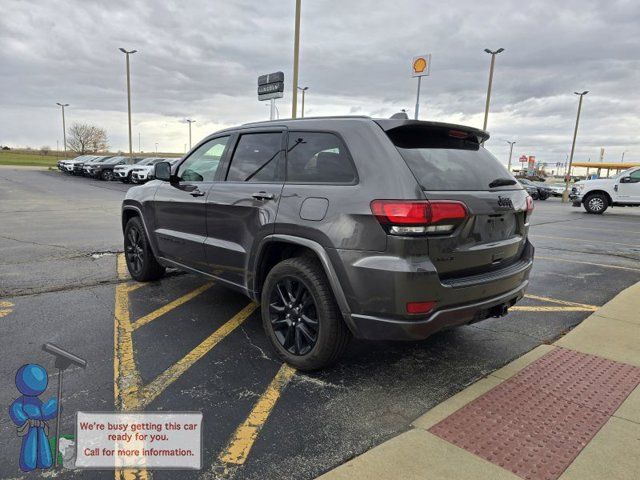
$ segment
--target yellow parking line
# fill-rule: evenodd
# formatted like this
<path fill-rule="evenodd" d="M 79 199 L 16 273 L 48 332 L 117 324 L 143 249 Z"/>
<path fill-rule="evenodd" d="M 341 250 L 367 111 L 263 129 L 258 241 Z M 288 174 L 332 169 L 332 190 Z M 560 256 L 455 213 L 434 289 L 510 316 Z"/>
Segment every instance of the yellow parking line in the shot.
<path fill-rule="evenodd" d="M 133 410 L 137 402 L 138 390 L 141 384 L 141 378 L 138 372 L 134 357 L 129 309 L 129 292 L 141 287 L 144 284 L 135 284 L 121 283 L 116 285 L 115 296 L 114 325 L 114 402 L 117 409 L 124 410 Z M 116 480 L 145 480 L 149 478 L 149 472 L 145 469 L 115 469 L 114 474 Z M 119 254 L 116 259 L 118 278 L 125 281 L 128 277 L 125 260 L 123 254 Z"/>
<path fill-rule="evenodd" d="M 579 238 L 569 237 L 550 236 L 538 234 L 534 232 L 529 235 L 536 237 L 559 240 L 569 240 L 582 242 L 595 243 L 600 243 L 607 244 L 624 246 L 633 247 L 640 247 L 640 244 L 629 244 L 625 243 L 613 242 L 602 240 L 596 240 Z"/>
<path fill-rule="evenodd" d="M 600 307 L 593 305 L 585 304 L 568 301 L 549 297 L 539 296 L 531 294 L 526 294 L 525 298 L 553 303 L 574 307 L 579 307 L 587 309 L 594 311 Z"/>
<path fill-rule="evenodd" d="M 605 227 L 596 228 L 582 227 L 567 223 L 564 223 L 562 227 L 571 230 L 575 229 L 580 230 L 597 231 L 602 233 L 602 232 Z M 640 231 L 628 230 L 615 228 L 616 233 L 623 233 L 640 234 Z M 558 226 L 550 223 L 545 224 L 533 225 L 535 227 L 541 227 L 548 226 L 554 228 Z"/>
<path fill-rule="evenodd" d="M 245 462 L 252 447 L 260 431 L 264 425 L 280 396 L 283 389 L 295 374 L 296 370 L 284 363 L 278 372 L 253 408 L 246 420 L 238 427 L 225 450 L 219 456 L 220 461 L 227 464 L 241 465 Z"/>
<path fill-rule="evenodd" d="M 137 408 L 141 409 L 145 407 L 192 366 L 196 362 L 200 359 L 228 335 L 239 326 L 254 312 L 257 307 L 256 303 L 250 303 L 232 318 L 225 323 L 206 339 L 185 356 L 170 367 L 157 377 L 150 383 L 140 389 Z"/>
<path fill-rule="evenodd" d="M 640 269 L 637 268 L 621 266 L 608 264 L 604 264 L 591 262 L 576 260 L 566 259 L 555 257 L 544 256 L 536 254 L 535 258 L 538 259 L 549 260 L 568 263 L 582 264 L 600 267 L 607 268 L 626 270 L 640 272 Z"/>
<path fill-rule="evenodd" d="M 175 300 L 152 312 L 138 319 L 132 323 L 132 329 L 135 330 L 176 308 L 180 306 L 199 295 L 210 288 L 214 283 L 207 283 Z"/>
<path fill-rule="evenodd" d="M 11 302 L 7 301 L 0 301 L 0 318 L 2 318 L 8 315 L 13 312 L 13 308 L 11 308 L 15 305 Z"/>
<path fill-rule="evenodd" d="M 509 311 L 516 311 L 539 312 L 549 312 L 572 311 L 578 312 L 587 311 L 594 311 L 598 308 L 588 308 L 576 306 L 514 306 L 509 308 Z"/>

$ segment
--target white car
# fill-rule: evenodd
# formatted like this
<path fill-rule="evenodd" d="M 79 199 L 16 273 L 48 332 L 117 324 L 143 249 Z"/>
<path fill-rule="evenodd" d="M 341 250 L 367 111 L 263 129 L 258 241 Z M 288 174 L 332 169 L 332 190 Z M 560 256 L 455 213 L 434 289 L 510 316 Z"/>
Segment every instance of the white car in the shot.
<path fill-rule="evenodd" d="M 131 180 L 131 173 L 134 168 L 138 166 L 146 164 L 145 162 L 151 161 L 153 158 L 134 157 L 131 164 L 127 163 L 120 165 L 115 166 L 113 170 L 113 180 L 118 180 L 128 184 Z"/>
<path fill-rule="evenodd" d="M 573 207 L 578 207 L 582 204 L 588 213 L 601 214 L 610 206 L 640 206 L 640 167 L 634 167 L 619 173 L 611 178 L 580 181 L 575 183 L 569 197 L 573 201 Z"/>
<path fill-rule="evenodd" d="M 74 173 L 74 166 L 77 164 L 83 163 L 94 159 L 98 157 L 94 155 L 83 155 L 72 159 L 66 160 L 62 160 L 58 162 L 58 168 L 62 171 L 66 173 Z"/>
<path fill-rule="evenodd" d="M 142 166 L 138 165 L 134 166 L 131 172 L 131 179 L 132 183 L 143 183 L 150 180 L 154 178 L 155 164 L 164 161 L 168 162 L 172 165 L 179 159 L 161 158 L 154 158 L 150 163 Z"/>

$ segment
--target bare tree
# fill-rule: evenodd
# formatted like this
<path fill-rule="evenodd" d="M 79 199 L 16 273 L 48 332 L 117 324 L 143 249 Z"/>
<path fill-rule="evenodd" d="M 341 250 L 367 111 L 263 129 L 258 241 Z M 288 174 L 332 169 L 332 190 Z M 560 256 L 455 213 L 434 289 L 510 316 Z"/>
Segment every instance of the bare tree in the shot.
<path fill-rule="evenodd" d="M 108 148 L 106 130 L 93 125 L 77 123 L 75 123 L 68 129 L 67 145 L 71 150 L 78 154 L 93 153 L 101 151 L 106 151 Z"/>
<path fill-rule="evenodd" d="M 42 155 L 47 156 L 51 150 L 49 146 L 42 146 L 40 149 Z"/>

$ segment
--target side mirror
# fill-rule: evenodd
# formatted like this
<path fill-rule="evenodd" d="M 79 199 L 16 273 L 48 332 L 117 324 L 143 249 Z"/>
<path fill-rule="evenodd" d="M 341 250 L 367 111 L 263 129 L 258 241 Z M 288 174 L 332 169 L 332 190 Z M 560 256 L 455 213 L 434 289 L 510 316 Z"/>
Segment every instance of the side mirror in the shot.
<path fill-rule="evenodd" d="M 168 162 L 160 162 L 155 165 L 155 170 L 154 175 L 156 179 L 164 181 L 171 181 L 171 164 Z"/>
<path fill-rule="evenodd" d="M 631 183 L 631 178 L 629 176 L 625 176 L 627 177 L 624 177 L 620 179 L 620 183 Z"/>

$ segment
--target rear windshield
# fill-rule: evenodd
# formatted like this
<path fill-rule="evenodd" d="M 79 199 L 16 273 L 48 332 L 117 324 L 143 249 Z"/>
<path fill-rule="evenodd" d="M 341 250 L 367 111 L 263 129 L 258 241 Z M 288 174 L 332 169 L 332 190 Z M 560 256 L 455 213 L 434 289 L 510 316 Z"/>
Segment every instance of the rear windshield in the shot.
<path fill-rule="evenodd" d="M 457 133 L 464 135 L 464 132 L 453 132 L 446 129 L 412 125 L 389 130 L 387 134 L 424 190 L 438 191 L 461 190 L 474 191 L 496 189 L 518 189 L 522 188 L 502 164 L 489 152 L 479 145 L 476 138 L 458 138 Z M 490 188 L 489 184 L 497 180 L 501 178 L 503 184 L 512 179 L 513 184 Z"/>
<path fill-rule="evenodd" d="M 430 148 L 398 148 L 401 155 L 424 190 L 489 190 L 489 184 L 497 179 L 509 179 L 513 178 L 504 166 L 488 151 L 481 147 L 479 150 L 436 149 Z M 515 184 L 496 188 L 503 189 L 522 188 L 513 180 Z"/>

